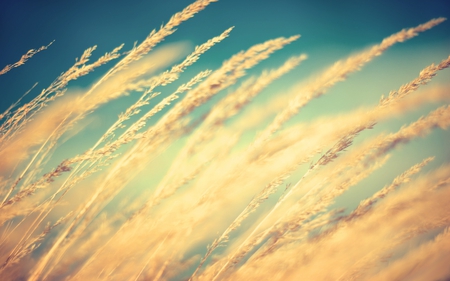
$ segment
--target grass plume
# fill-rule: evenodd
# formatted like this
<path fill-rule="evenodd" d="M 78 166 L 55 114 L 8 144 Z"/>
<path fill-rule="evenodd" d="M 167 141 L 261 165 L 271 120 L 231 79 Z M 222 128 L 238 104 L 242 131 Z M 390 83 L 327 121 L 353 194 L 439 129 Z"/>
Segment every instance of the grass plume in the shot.
<path fill-rule="evenodd" d="M 267 280 L 355 280 L 435 280 L 448 278 L 450 207 L 450 169 L 446 146 L 450 121 L 448 71 L 450 60 L 448 54 L 437 63 L 413 56 L 407 59 L 426 61 L 426 67 L 414 68 L 418 75 L 405 79 L 395 76 L 396 88 L 375 101 L 368 97 L 364 106 L 357 102 L 362 93 L 343 93 L 336 88 L 352 74 L 364 85 L 377 78 L 362 75 L 367 64 L 381 55 L 393 56 L 389 48 L 429 30 L 443 28 L 445 18 L 437 18 L 390 35 L 378 43 L 330 64 L 324 71 L 315 71 L 311 66 L 316 58 L 299 51 L 279 59 L 309 39 L 296 35 L 253 42 L 241 51 L 234 51 L 232 27 L 192 48 L 186 43 L 162 44 L 179 26 L 207 8 L 214 0 L 195 0 L 125 52 L 123 43 L 95 59 L 96 46 L 88 48 L 46 88 L 35 94 L 36 84 L 0 115 L 0 280 Z M 17 62 L 3 67 L 0 76 L 6 78 L 39 52 L 57 42 L 37 49 L 31 49 Z M 76 81 L 95 75 L 98 79 L 75 91 Z M 215 56 L 221 50 L 226 55 L 221 64 L 202 59 Z M 406 69 L 414 66 L 394 65 L 394 59 L 389 66 Z M 324 93 L 337 89 L 336 97 Z M 313 78 L 305 79 L 298 73 L 306 73 Z M 108 68 L 107 64 L 117 59 L 117 63 Z M 397 49 L 409 48 L 407 42 Z M 386 71 L 377 65 L 376 71 Z"/>

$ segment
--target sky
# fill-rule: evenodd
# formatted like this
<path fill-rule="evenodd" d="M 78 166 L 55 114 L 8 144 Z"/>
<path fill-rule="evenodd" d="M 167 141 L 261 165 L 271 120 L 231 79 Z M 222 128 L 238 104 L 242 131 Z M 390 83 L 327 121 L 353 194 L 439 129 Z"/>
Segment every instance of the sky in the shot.
<path fill-rule="evenodd" d="M 306 53 L 309 58 L 302 65 L 280 79 L 260 95 L 256 102 L 267 102 L 272 97 L 288 90 L 291 85 L 309 78 L 334 62 L 363 49 L 404 28 L 412 27 L 437 17 L 450 17 L 450 5 L 445 1 L 368 1 L 306 1 L 284 0 L 276 1 L 222 0 L 212 4 L 189 20 L 181 24 L 175 33 L 165 39 L 163 44 L 183 42 L 189 44 L 192 48 L 219 34 L 231 26 L 235 27 L 228 38 L 203 55 L 197 63 L 188 69 L 179 81 L 184 82 L 201 70 L 218 68 L 222 62 L 238 52 L 258 43 L 282 36 L 301 35 L 300 39 L 272 55 L 269 59 L 248 72 L 257 75 L 264 69 L 278 66 L 290 56 Z M 55 42 L 47 49 L 37 54 L 25 64 L 0 77 L 1 92 L 0 111 L 4 110 L 38 82 L 38 86 L 23 100 L 28 101 L 74 63 L 84 50 L 95 45 L 97 49 L 92 57 L 94 59 L 124 43 L 124 51 L 129 50 L 135 42 L 140 43 L 153 29 L 157 29 L 175 13 L 190 4 L 191 0 L 165 1 L 85 1 L 2 1 L 0 5 L 0 40 L 2 44 L 0 55 L 0 66 L 15 62 L 28 50 Z M 437 63 L 448 56 L 450 44 L 450 22 L 447 21 L 402 44 L 396 44 L 380 57 L 371 62 L 359 72 L 353 74 L 343 83 L 339 83 L 331 89 L 326 98 L 317 100 L 291 121 L 288 126 L 300 121 L 308 121 L 319 116 L 343 112 L 355 107 L 377 103 L 381 95 L 385 95 L 417 76 L 420 70 L 432 63 Z M 91 136 L 93 141 L 136 97 L 131 96 L 122 98 L 99 110 L 100 126 L 95 126 L 83 136 L 87 142 Z M 105 73 L 113 62 L 69 84 L 69 89 L 85 89 Z M 433 147 L 440 147 L 444 158 L 450 158 L 450 150 L 444 145 L 448 139 L 448 134 L 435 136 Z M 445 70 L 434 79 L 437 83 L 449 82 L 449 71 Z M 380 129 L 396 129 L 406 120 L 399 120 L 393 125 L 379 125 Z M 433 108 L 429 107 L 406 119 L 411 121 Z M 176 84 L 167 88 L 174 89 Z M 200 109 L 196 114 L 201 117 Z"/>
<path fill-rule="evenodd" d="M 270 1 L 228 0 L 215 2 L 193 18 L 181 25 L 176 33 L 167 38 L 165 42 L 189 41 L 195 45 L 200 44 L 231 26 L 235 26 L 231 36 L 219 45 L 201 61 L 207 66 L 216 65 L 236 52 L 257 43 L 273 38 L 298 34 L 303 37 L 280 53 L 288 54 L 306 52 L 310 57 L 307 67 L 320 66 L 325 56 L 336 58 L 372 44 L 401 29 L 417 25 L 435 17 L 450 17 L 450 6 L 447 1 L 354 1 L 300 1 L 290 0 Z M 165 1 L 123 1 L 119 0 L 105 1 L 32 1 L 19 0 L 15 1 L 2 1 L 0 5 L 0 40 L 1 44 L 0 65 L 6 65 L 17 61 L 27 50 L 45 45 L 55 40 L 50 49 L 36 56 L 23 67 L 16 69 L 7 76 L 1 77 L 2 98 L 0 109 L 5 109 L 36 82 L 40 82 L 39 87 L 45 87 L 60 73 L 69 67 L 73 62 L 86 48 L 97 45 L 97 56 L 125 42 L 124 50 L 130 49 L 135 41 L 141 42 L 152 29 L 157 28 L 169 19 L 171 15 L 187 6 L 191 1 L 187 0 Z M 449 47 L 450 24 L 447 22 L 408 42 L 402 50 L 428 45 Z M 89 79 L 95 79 L 99 72 L 78 83 L 90 83 Z"/>
<path fill-rule="evenodd" d="M 259 97 L 259 101 L 266 101 L 272 96 L 289 89 L 290 85 L 306 79 L 338 60 L 363 49 L 404 28 L 412 27 L 437 17 L 450 17 L 450 5 L 445 1 L 367 1 L 306 1 L 284 0 L 276 1 L 222 0 L 212 4 L 189 20 L 180 25 L 175 33 L 165 39 L 163 43 L 185 42 L 194 47 L 219 34 L 231 26 L 235 27 L 228 38 L 203 55 L 198 62 L 187 70 L 180 80 L 184 82 L 201 70 L 218 68 L 222 62 L 238 52 L 258 43 L 282 36 L 301 35 L 300 39 L 284 48 L 250 71 L 250 74 L 258 74 L 261 70 L 279 65 L 290 56 L 305 53 L 310 57 L 299 67 L 276 82 Z M 85 1 L 2 1 L 0 5 L 0 40 L 2 44 L 0 55 L 0 66 L 15 62 L 29 49 L 35 49 L 54 41 L 50 48 L 36 55 L 23 66 L 19 67 L 0 77 L 1 92 L 0 111 L 4 110 L 38 82 L 37 86 L 23 101 L 28 101 L 46 87 L 61 73 L 70 67 L 85 49 L 96 45 L 97 49 L 92 56 L 93 60 L 123 43 L 124 51 L 129 50 L 135 42 L 142 42 L 151 31 L 158 28 L 169 19 L 171 15 L 189 5 L 191 0 L 163 1 Z M 370 63 L 361 71 L 351 75 L 348 80 L 335 86 L 326 99 L 319 99 L 294 120 L 309 120 L 320 115 L 342 111 L 377 102 L 381 95 L 385 95 L 417 76 L 418 72 L 429 64 L 438 62 L 448 56 L 450 43 L 450 21 L 445 22 L 402 44 L 396 44 L 380 57 Z M 70 89 L 85 89 L 100 77 L 114 62 L 68 84 Z M 133 97 L 124 97 L 103 111 L 110 114 L 105 123 L 110 124 L 125 107 L 120 104 L 130 104 Z M 444 71 L 433 80 L 443 82 L 448 81 L 448 71 Z"/>

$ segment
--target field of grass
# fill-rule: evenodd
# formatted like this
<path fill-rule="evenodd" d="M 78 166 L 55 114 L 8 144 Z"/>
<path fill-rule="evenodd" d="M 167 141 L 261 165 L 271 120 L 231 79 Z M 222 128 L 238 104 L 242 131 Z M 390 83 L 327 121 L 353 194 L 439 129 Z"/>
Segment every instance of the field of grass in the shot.
<path fill-rule="evenodd" d="M 184 41 L 164 42 L 179 29 L 218 3 L 214 0 L 195 0 L 133 46 L 119 45 L 102 54 L 97 53 L 97 45 L 78 53 L 76 60 L 48 85 L 16 83 L 14 93 L 5 85 L 0 119 L 0 280 L 448 280 L 450 273 L 450 136 L 447 130 L 450 124 L 450 49 L 430 44 L 425 48 L 408 48 L 408 44 L 440 28 L 448 29 L 448 20 L 438 16 L 383 36 L 359 49 L 331 51 L 324 47 L 310 54 L 300 46 L 304 36 L 294 34 L 251 43 L 238 52 L 228 42 L 239 27 L 216 28 L 212 23 L 201 23 L 216 33 L 201 43 Z M 42 55 L 49 54 L 58 42 L 58 38 L 41 47 L 37 46 L 10 62 L 0 70 L 0 83 L 15 80 L 14 72 L 25 69 Z M 6 105 L 12 95 L 17 102 Z M 42 64 L 36 76 L 47 68 Z M 18 93 L 25 85 L 29 91 Z M 216 57 L 225 59 L 216 65 Z"/>

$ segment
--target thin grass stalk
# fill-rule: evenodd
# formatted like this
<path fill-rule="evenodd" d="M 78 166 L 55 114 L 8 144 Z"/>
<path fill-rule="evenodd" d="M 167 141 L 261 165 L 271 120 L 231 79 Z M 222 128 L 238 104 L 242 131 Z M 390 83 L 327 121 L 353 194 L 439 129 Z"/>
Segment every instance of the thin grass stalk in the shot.
<path fill-rule="evenodd" d="M 441 23 L 447 19 L 443 18 L 437 18 L 413 28 L 405 29 L 386 38 L 379 44 L 374 46 L 367 50 L 351 56 L 344 60 L 338 61 L 326 70 L 315 79 L 305 85 L 295 89 L 297 96 L 278 114 L 270 125 L 260 135 L 255 143 L 263 142 L 276 132 L 282 125 L 296 114 L 303 107 L 311 100 L 325 94 L 328 89 L 338 82 L 345 80 L 348 75 L 359 70 L 363 66 L 395 44 L 412 38 L 418 35 L 419 32 L 423 32 Z"/>
<path fill-rule="evenodd" d="M 360 126 L 352 131 L 349 135 L 345 136 L 331 149 L 318 160 L 305 174 L 275 205 L 271 210 L 254 229 L 244 242 L 240 245 L 238 249 L 227 261 L 213 278 L 213 281 L 217 279 L 221 273 L 229 267 L 232 260 L 235 264 L 234 258 L 242 257 L 242 254 L 236 254 L 249 243 L 255 243 L 250 241 L 251 237 L 257 232 L 262 225 L 272 214 L 292 193 L 299 185 L 303 180 L 306 177 L 314 170 L 321 165 L 325 165 L 337 157 L 338 153 L 350 146 L 353 138 L 364 129 L 373 127 L 373 121 Z M 410 82 L 400 87 L 398 91 L 392 91 L 387 98 L 382 97 L 378 106 L 375 110 L 386 107 L 391 104 L 396 102 L 419 88 L 420 85 L 427 84 L 437 73 L 437 71 L 450 67 L 450 56 L 437 65 L 432 64 L 420 72 L 419 76 Z M 272 229 L 273 225 L 263 232 L 262 237 L 265 237 L 268 232 Z M 313 190 L 310 190 L 304 195 L 306 196 Z"/>
<path fill-rule="evenodd" d="M 30 49 L 26 54 L 22 55 L 22 56 L 19 61 L 9 65 L 7 65 L 1 70 L 0 71 L 0 75 L 6 74 L 8 72 L 12 69 L 22 65 L 26 63 L 25 62 L 36 54 L 43 50 L 45 50 L 54 43 L 54 40 L 45 46 L 42 46 L 38 49 Z"/>

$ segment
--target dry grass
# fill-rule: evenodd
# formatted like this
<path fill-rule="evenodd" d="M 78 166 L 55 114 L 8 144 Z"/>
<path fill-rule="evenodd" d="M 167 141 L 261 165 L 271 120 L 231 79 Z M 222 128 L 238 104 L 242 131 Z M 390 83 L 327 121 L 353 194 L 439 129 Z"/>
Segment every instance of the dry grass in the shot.
<path fill-rule="evenodd" d="M 233 55 L 215 70 L 203 69 L 170 92 L 165 86 L 175 83 L 206 52 L 214 52 L 214 46 L 232 35 L 232 28 L 198 46 L 180 63 L 173 63 L 188 47 L 184 45 L 155 47 L 179 25 L 207 7 L 213 0 L 197 0 L 173 17 L 158 30 L 152 31 L 144 41 L 127 52 L 120 54 L 123 44 L 88 64 L 96 47 L 88 48 L 74 64 L 32 100 L 19 106 L 20 99 L 0 115 L 0 224 L 0 280 L 269 280 L 324 280 L 436 280 L 449 277 L 450 248 L 448 241 L 450 221 L 450 165 L 444 161 L 440 167 L 433 166 L 434 157 L 430 155 L 417 164 L 407 158 L 400 160 L 412 167 L 395 177 L 386 172 L 379 173 L 398 153 L 399 148 L 415 139 L 450 127 L 449 85 L 433 84 L 432 78 L 450 66 L 450 56 L 421 70 L 418 76 L 380 99 L 379 103 L 300 123 L 291 119 L 316 98 L 321 98 L 331 88 L 397 43 L 408 40 L 444 22 L 442 17 L 396 33 L 367 49 L 340 60 L 305 82 L 299 78 L 290 92 L 277 94 L 265 106 L 257 101 L 259 95 L 275 81 L 296 68 L 308 57 L 304 54 L 294 55 L 279 66 L 243 80 L 248 71 L 279 50 L 299 39 L 298 35 L 268 40 Z M 69 157 L 50 168 L 59 158 L 54 150 L 64 147 L 64 141 L 84 135 L 82 121 L 122 95 L 141 95 L 86 149 L 84 145 L 70 149 Z M 394 133 L 366 136 L 367 130 L 377 128 L 379 122 L 387 124 L 432 104 L 443 105 Z M 114 60 L 120 60 L 85 92 L 67 95 L 69 83 Z M 48 46 L 28 51 L 19 61 L 4 68 L 0 75 L 6 75 L 41 51 L 52 51 Z M 336 207 L 336 202 L 349 194 L 360 197 L 361 203 L 346 210 Z M 360 193 L 369 179 L 378 184 L 377 188 Z M 199 108 L 209 110 L 199 118 Z M 144 185 L 138 181 L 150 174 Z M 431 82 L 430 88 L 418 89 Z"/>

